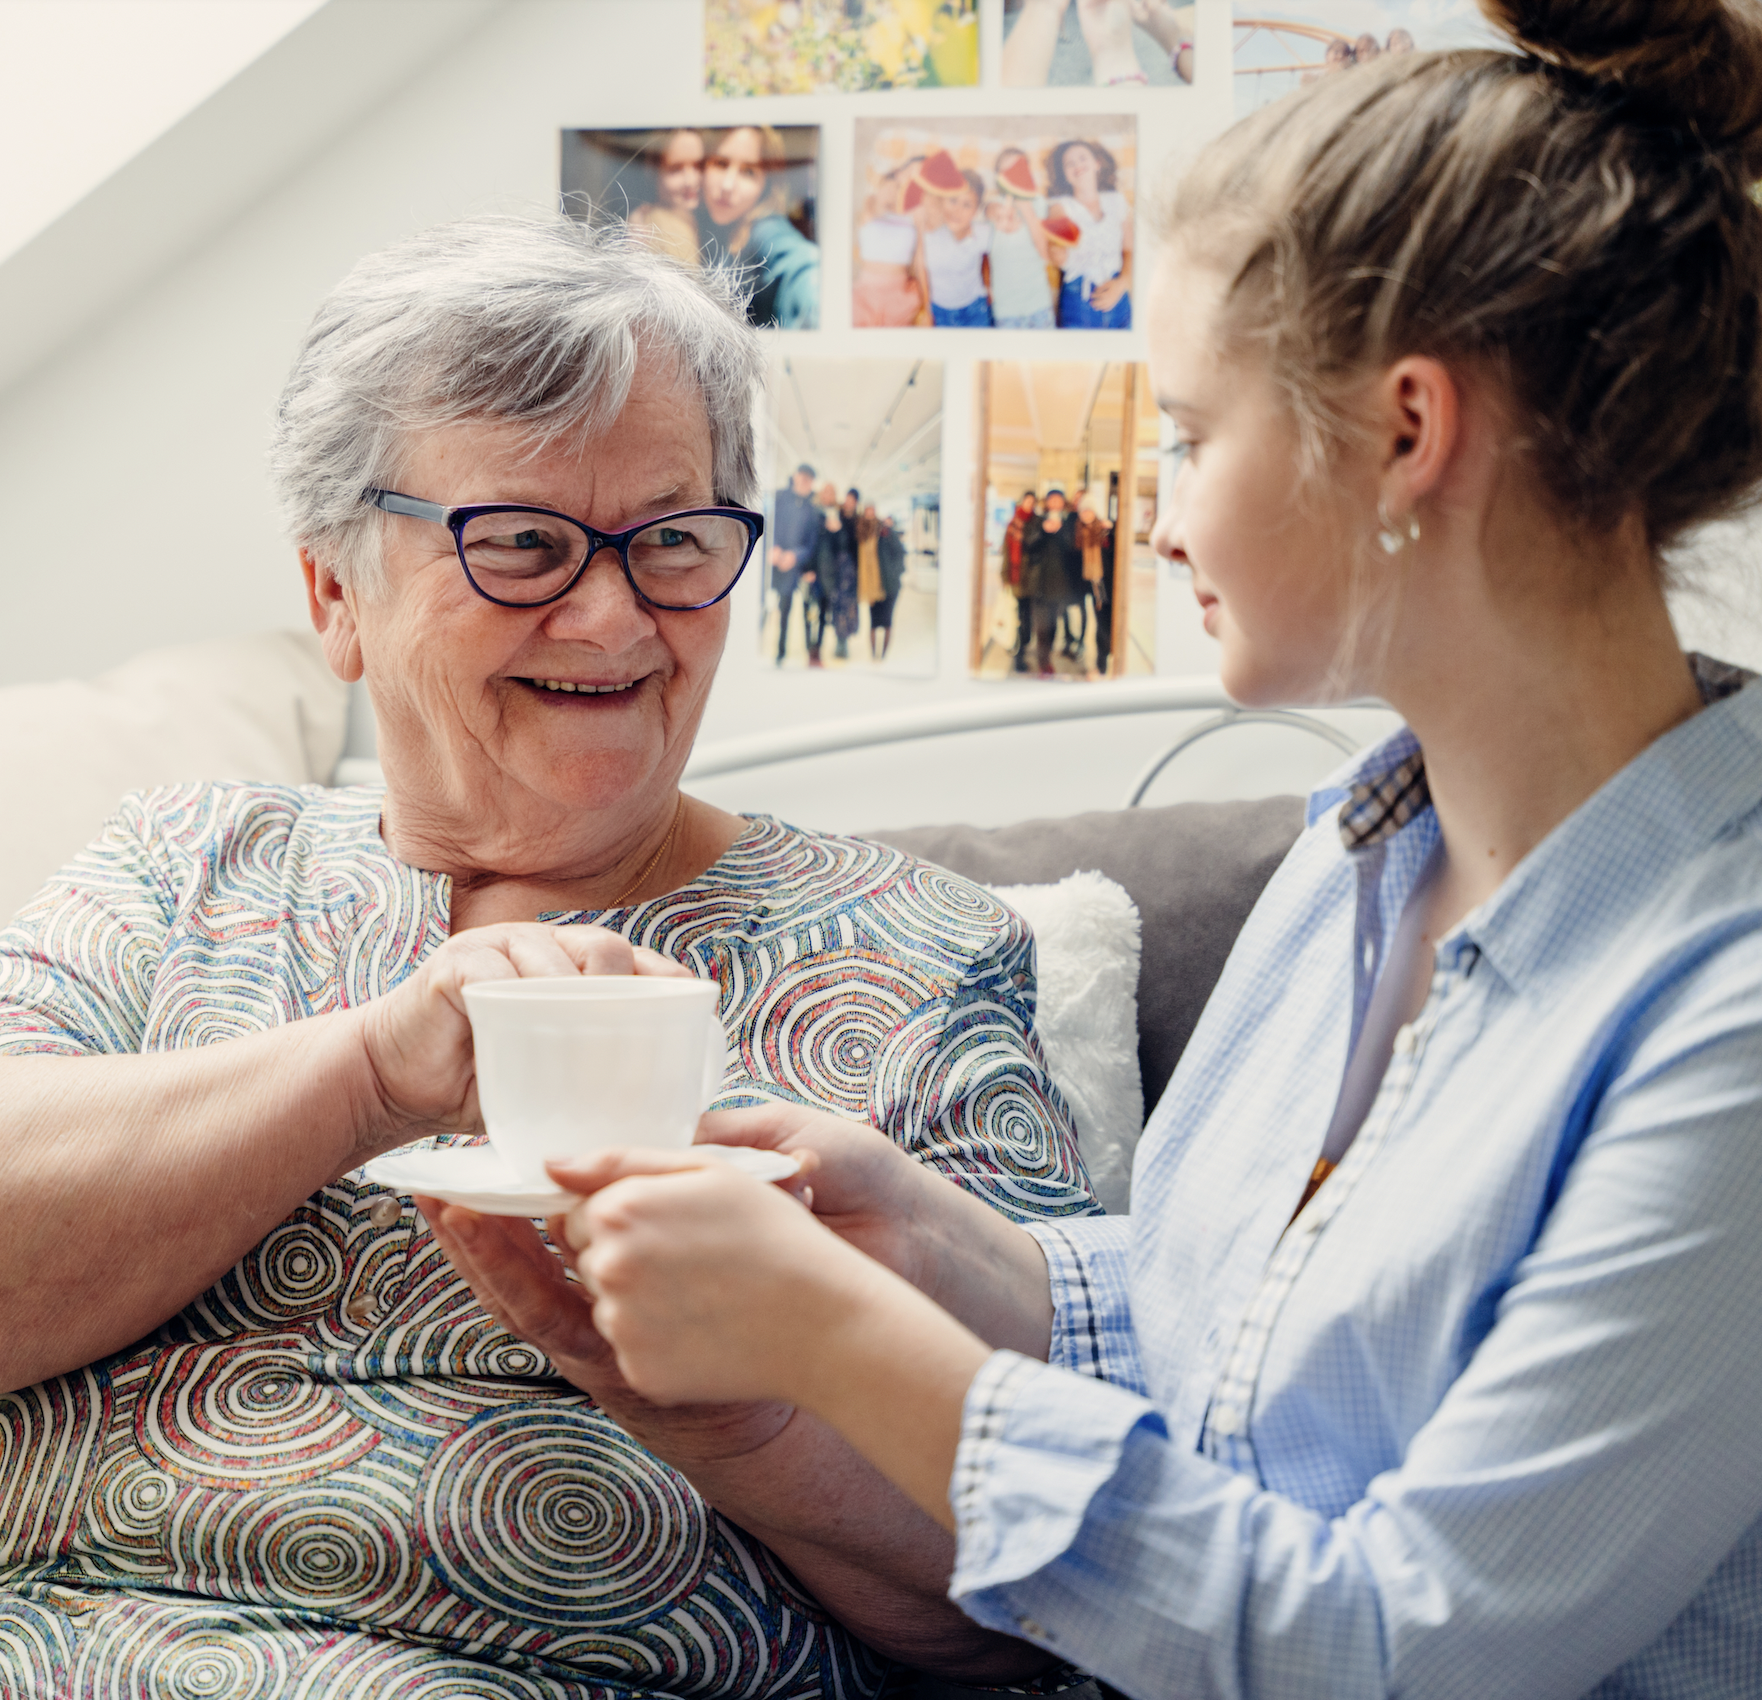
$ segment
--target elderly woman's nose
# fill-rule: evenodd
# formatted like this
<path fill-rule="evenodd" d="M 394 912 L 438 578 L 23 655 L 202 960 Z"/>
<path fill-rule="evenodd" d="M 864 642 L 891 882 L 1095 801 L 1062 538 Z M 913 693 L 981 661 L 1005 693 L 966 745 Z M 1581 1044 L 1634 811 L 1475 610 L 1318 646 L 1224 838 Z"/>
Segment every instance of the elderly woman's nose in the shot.
<path fill-rule="evenodd" d="M 655 629 L 654 620 L 624 574 L 617 551 L 607 546 L 598 550 L 568 594 L 553 606 L 545 625 L 552 634 L 587 635 L 614 648 L 647 635 Z"/>

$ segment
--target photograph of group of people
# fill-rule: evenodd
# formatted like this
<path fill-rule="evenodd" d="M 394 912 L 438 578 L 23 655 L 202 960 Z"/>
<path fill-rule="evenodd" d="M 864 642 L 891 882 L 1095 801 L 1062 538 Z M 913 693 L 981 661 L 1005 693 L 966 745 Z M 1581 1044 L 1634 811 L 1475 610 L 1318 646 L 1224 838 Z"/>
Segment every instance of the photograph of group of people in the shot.
<path fill-rule="evenodd" d="M 1156 512 L 1159 424 L 1144 368 L 1129 363 L 1011 362 L 981 362 L 979 408 L 985 476 L 985 520 L 974 587 L 971 665 L 975 677 L 1096 679 L 1154 672 L 1156 570 L 1148 540 Z"/>
<path fill-rule="evenodd" d="M 1475 0 L 1324 0 L 1308 5 L 1261 4 L 1259 0 L 1238 0 L 1234 7 L 1233 54 L 1236 114 L 1239 118 L 1318 78 L 1374 62 L 1384 55 L 1494 45 L 1496 40 Z"/>
<path fill-rule="evenodd" d="M 1001 81 L 1006 86 L 1028 87 L 1085 85 L 1111 87 L 1134 84 L 1183 85 L 1194 82 L 1195 7 L 1164 0 L 1005 0 Z"/>
<path fill-rule="evenodd" d="M 974 86 L 979 80 L 979 0 L 705 0 L 705 89 L 713 96 L 738 97 L 897 88 Z"/>
<path fill-rule="evenodd" d="M 814 330 L 820 324 L 820 260 L 816 224 L 819 127 L 747 124 L 715 129 L 692 127 L 563 131 L 561 153 L 562 205 L 575 216 L 596 223 L 624 223 L 680 262 L 693 267 L 738 266 L 749 294 L 748 316 L 755 325 Z"/>
<path fill-rule="evenodd" d="M 771 471 L 765 543 L 766 572 L 760 636 L 761 652 L 779 668 L 870 668 L 901 676 L 933 676 L 936 670 L 943 390 L 941 364 L 922 360 L 813 360 L 784 356 L 774 363 L 769 379 L 768 447 Z"/>
<path fill-rule="evenodd" d="M 856 122 L 852 325 L 858 327 L 1061 328 L 1122 329 L 1131 327 L 1136 128 L 1130 114 L 1096 117 L 1000 117 L 981 119 L 863 119 Z"/>

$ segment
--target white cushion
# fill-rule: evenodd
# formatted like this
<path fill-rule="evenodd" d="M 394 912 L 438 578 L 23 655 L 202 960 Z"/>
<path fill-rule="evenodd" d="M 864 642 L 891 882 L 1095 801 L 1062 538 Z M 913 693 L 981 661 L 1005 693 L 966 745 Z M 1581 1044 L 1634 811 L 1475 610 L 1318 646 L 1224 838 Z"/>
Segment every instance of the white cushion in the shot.
<path fill-rule="evenodd" d="M 1039 993 L 1036 1026 L 1052 1077 L 1073 1113 L 1082 1154 L 1098 1195 L 1110 1214 L 1124 1213 L 1128 1208 L 1132 1160 L 1145 1117 L 1137 1043 L 1137 989 L 1140 961 L 1140 916 L 1124 887 L 1094 871 L 1079 871 L 1051 885 L 1025 885 L 989 888 L 1030 925 L 1036 937 Z"/>
<path fill-rule="evenodd" d="M 0 836 L 0 925 L 13 915 L 57 869 L 94 838 L 126 792 L 146 787 L 191 780 L 230 779 L 283 783 L 326 783 L 344 745 L 347 688 L 331 674 L 313 633 L 274 632 L 147 652 L 93 679 L 0 687 L 0 788 L 6 825 Z"/>

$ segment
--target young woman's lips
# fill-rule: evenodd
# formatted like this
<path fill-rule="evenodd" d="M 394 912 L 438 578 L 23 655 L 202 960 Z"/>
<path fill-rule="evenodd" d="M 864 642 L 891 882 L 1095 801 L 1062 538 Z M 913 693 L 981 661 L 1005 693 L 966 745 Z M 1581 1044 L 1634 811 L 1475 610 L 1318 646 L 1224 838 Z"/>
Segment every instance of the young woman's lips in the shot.
<path fill-rule="evenodd" d="M 1216 636 L 1215 625 L 1220 606 L 1218 598 L 1211 593 L 1195 590 L 1195 596 L 1201 610 L 1203 627 L 1209 635 Z"/>

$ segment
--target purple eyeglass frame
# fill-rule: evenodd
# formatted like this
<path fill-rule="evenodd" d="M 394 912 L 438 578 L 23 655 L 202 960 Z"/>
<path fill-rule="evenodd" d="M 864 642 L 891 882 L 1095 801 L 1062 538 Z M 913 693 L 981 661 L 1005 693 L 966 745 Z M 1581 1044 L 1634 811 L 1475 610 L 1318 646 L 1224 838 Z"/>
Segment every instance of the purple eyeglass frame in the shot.
<path fill-rule="evenodd" d="M 498 606 L 516 608 L 545 607 L 569 595 L 603 547 L 616 550 L 627 583 L 640 602 L 664 611 L 701 611 L 725 599 L 739 581 L 764 531 L 764 515 L 737 506 L 709 506 L 656 516 L 622 532 L 607 533 L 565 513 L 525 503 L 494 503 L 447 506 L 372 486 L 363 492 L 362 501 L 385 512 L 432 521 L 446 526 L 454 538 L 456 554 L 470 586 L 480 596 Z M 552 595 L 532 602 L 511 602 L 488 594 L 473 577 L 465 557 L 462 528 L 476 517 L 500 512 L 536 513 L 562 520 L 587 534 L 589 548 L 581 564 L 566 584 Z M 749 542 L 740 566 L 722 592 L 703 603 L 678 605 L 659 602 L 648 596 L 635 581 L 628 559 L 628 544 L 640 533 L 666 521 L 706 514 L 735 518 L 745 523 Z"/>

